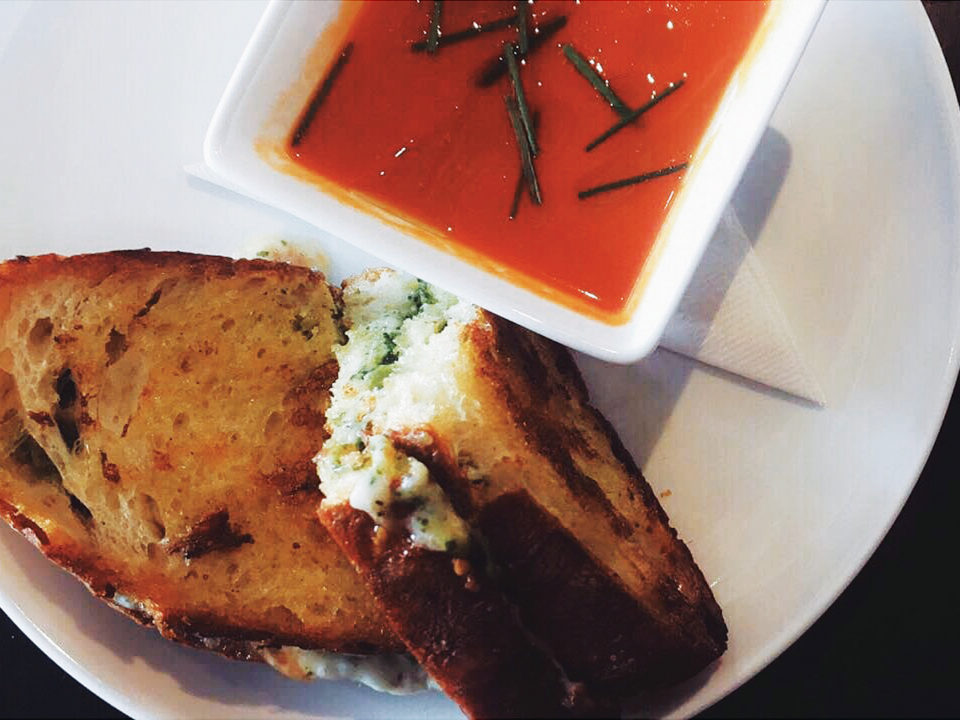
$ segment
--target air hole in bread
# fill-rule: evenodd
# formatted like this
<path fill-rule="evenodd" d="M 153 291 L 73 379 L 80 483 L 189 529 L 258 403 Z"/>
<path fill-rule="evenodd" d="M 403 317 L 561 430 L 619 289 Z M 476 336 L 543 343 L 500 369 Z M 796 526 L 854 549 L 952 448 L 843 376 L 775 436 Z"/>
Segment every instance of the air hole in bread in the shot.
<path fill-rule="evenodd" d="M 62 485 L 60 474 L 54 463 L 43 449 L 31 435 L 25 433 L 16 444 L 10 455 L 11 459 L 25 471 L 29 482 L 33 483 L 42 481 L 51 482 L 58 485 Z"/>
<path fill-rule="evenodd" d="M 279 431 L 280 431 L 283 425 L 283 417 L 281 413 L 277 412 L 272 412 L 267 419 L 264 428 L 264 435 L 268 438 L 273 437 Z"/>
<path fill-rule="evenodd" d="M 173 430 L 178 431 L 184 430 L 189 422 L 189 414 L 182 412 L 176 415 L 173 421 Z"/>
<path fill-rule="evenodd" d="M 58 376 L 55 385 L 55 389 L 58 396 L 58 406 L 63 409 L 74 406 L 79 397 L 76 385 L 70 368 L 64 368 Z"/>
<path fill-rule="evenodd" d="M 316 322 L 300 313 L 296 313 L 291 322 L 291 329 L 300 334 L 308 341 L 312 339 L 318 327 Z"/>
<path fill-rule="evenodd" d="M 147 315 L 153 307 L 161 299 L 162 290 L 158 287 L 148 299 L 140 310 L 135 314 L 134 318 L 141 318 Z"/>
<path fill-rule="evenodd" d="M 139 510 L 139 514 L 143 519 L 143 527 L 145 531 L 153 540 L 158 541 L 163 540 L 166 536 L 166 530 L 158 504 L 154 498 L 150 495 L 145 493 L 138 493 L 136 503 Z"/>
<path fill-rule="evenodd" d="M 61 474 L 56 466 L 47 453 L 33 437 L 25 433 L 17 443 L 10 455 L 11 460 L 20 466 L 29 483 L 48 482 L 57 486 L 68 498 L 70 509 L 85 526 L 92 526 L 94 517 L 88 507 L 78 498 L 64 487 Z"/>
<path fill-rule="evenodd" d="M 118 361 L 128 348 L 126 336 L 115 329 L 111 328 L 108 339 L 105 345 L 105 351 L 107 355 L 107 367 Z"/>
<path fill-rule="evenodd" d="M 264 614 L 269 621 L 281 626 L 292 627 L 301 627 L 303 623 L 286 605 L 274 605 L 266 610 Z"/>
<path fill-rule="evenodd" d="M 87 506 L 74 495 L 72 493 L 66 492 L 69 499 L 70 507 L 71 511 L 78 517 L 83 524 L 89 526 L 93 524 L 93 515 Z"/>
<path fill-rule="evenodd" d="M 64 368 L 58 376 L 55 382 L 55 389 L 58 399 L 57 405 L 53 417 L 62 439 L 68 450 L 73 453 L 78 453 L 80 449 L 80 433 L 76 418 L 76 409 L 79 393 L 70 368 Z"/>
<path fill-rule="evenodd" d="M 221 325 L 221 331 L 228 331 L 234 327 L 236 323 L 234 319 L 228 317 Z"/>
<path fill-rule="evenodd" d="M 31 329 L 28 336 L 28 347 L 30 351 L 35 352 L 42 351 L 52 335 L 53 329 L 53 323 L 49 317 L 45 317 L 37 320 Z"/>

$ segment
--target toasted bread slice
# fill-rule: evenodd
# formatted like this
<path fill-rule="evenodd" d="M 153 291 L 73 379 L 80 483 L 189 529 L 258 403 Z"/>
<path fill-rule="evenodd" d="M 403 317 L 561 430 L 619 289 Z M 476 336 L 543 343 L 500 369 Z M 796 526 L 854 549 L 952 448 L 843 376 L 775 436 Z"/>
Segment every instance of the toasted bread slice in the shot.
<path fill-rule="evenodd" d="M 523 717 L 528 718 L 580 717 L 601 712 L 581 683 L 570 682 L 552 654 L 526 632 L 514 605 L 504 596 L 494 578 L 487 570 L 480 544 L 464 545 L 455 553 L 428 548 L 399 533 L 382 532 L 370 515 L 345 503 L 328 504 L 319 513 L 325 525 L 354 562 L 400 637 L 437 684 L 471 718 Z"/>
<path fill-rule="evenodd" d="M 339 342 L 338 305 L 322 275 L 284 264 L 142 251 L 62 258 L 52 255 L 0 264 L 0 513 L 54 561 L 77 575 L 98 595 L 118 609 L 175 640 L 242 659 L 273 659 L 282 645 L 362 654 L 402 650 L 369 593 L 314 516 L 320 498 L 312 459 L 322 439 L 330 386 L 338 372 L 331 348 Z"/>
<path fill-rule="evenodd" d="M 472 541 L 469 528 L 454 510 L 423 464 L 399 451 L 386 436 L 368 434 L 357 424 L 365 421 L 363 407 L 371 397 L 359 388 L 377 388 L 384 380 L 395 347 L 392 340 L 401 330 L 404 320 L 417 314 L 425 301 L 426 286 L 406 278 L 396 287 L 406 294 L 401 307 L 381 306 L 382 295 L 369 296 L 370 304 L 353 315 L 350 346 L 342 355 L 354 360 L 336 382 L 340 393 L 339 411 L 330 424 L 338 440 L 326 446 L 319 459 L 320 473 L 331 493 L 318 515 L 364 578 L 398 635 L 438 684 L 471 717 L 556 717 L 578 715 L 593 708 L 582 686 L 569 682 L 554 658 L 526 633 L 515 607 L 504 595 L 490 572 L 482 544 Z M 377 491 L 382 480 L 395 485 L 395 502 L 384 503 Z M 394 532 L 400 524 L 407 530 Z"/>
<path fill-rule="evenodd" d="M 677 682 L 699 671 L 726 649 L 726 627 L 708 585 L 611 426 L 589 403 L 586 389 L 568 351 L 470 305 L 399 274 L 376 270 L 344 283 L 344 319 L 350 341 L 337 351 L 341 368 L 328 414 L 331 432 L 318 461 L 324 500 L 320 516 L 329 528 L 350 508 L 383 527 L 381 535 L 406 537 L 413 547 L 454 556 L 477 535 L 499 569 L 503 588 L 518 606 L 525 629 L 550 649 L 569 677 L 613 696 Z M 395 623 L 390 599 L 379 588 L 396 569 L 361 564 L 375 593 Z M 446 626 L 430 628 L 436 642 L 458 639 L 458 617 L 445 617 Z M 334 529 L 334 536 L 355 559 L 364 552 L 347 547 L 360 542 Z M 419 630 L 399 626 L 396 631 L 408 641 Z M 403 601 L 429 603 L 431 598 L 410 593 Z"/>

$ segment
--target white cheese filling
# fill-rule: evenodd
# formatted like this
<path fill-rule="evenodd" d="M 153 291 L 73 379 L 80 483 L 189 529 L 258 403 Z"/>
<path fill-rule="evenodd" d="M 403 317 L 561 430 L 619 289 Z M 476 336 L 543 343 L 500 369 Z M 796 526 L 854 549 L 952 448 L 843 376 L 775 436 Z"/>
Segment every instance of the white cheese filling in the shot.
<path fill-rule="evenodd" d="M 262 653 L 263 659 L 279 672 L 302 679 L 347 680 L 357 682 L 378 691 L 398 695 L 405 695 L 438 688 L 423 668 L 411 657 L 399 654 L 362 655 L 315 650 L 307 650 L 294 646 L 284 646 L 276 650 L 265 649 Z M 111 600 L 124 609 L 148 613 L 145 603 L 117 592 Z"/>
<path fill-rule="evenodd" d="M 425 465 L 396 448 L 387 435 L 392 431 L 405 431 L 430 422 L 439 407 L 456 408 L 467 400 L 458 393 L 450 369 L 459 345 L 459 329 L 477 314 L 476 308 L 411 277 L 395 273 L 384 274 L 373 287 L 364 279 L 347 288 L 344 295 L 348 342 L 336 349 L 340 372 L 332 390 L 333 401 L 326 417 L 332 434 L 316 459 L 326 505 L 347 504 L 370 515 L 379 524 L 387 526 L 403 524 L 413 543 L 438 551 L 452 550 L 467 543 L 470 529 L 453 509 L 441 487 L 432 480 Z"/>
<path fill-rule="evenodd" d="M 115 593 L 111 599 L 116 604 L 126 609 L 149 615 L 149 611 L 143 603 L 128 596 L 119 593 Z"/>
<path fill-rule="evenodd" d="M 291 663 L 295 665 L 297 675 L 305 679 L 346 680 L 357 682 L 378 691 L 396 695 L 407 695 L 438 688 L 426 672 L 413 658 L 401 654 L 359 655 L 304 649 L 285 645 L 276 654 L 264 653 L 266 661 L 281 672 L 289 673 Z"/>
<path fill-rule="evenodd" d="M 331 480 L 320 484 L 326 496 L 324 503 L 341 504 L 346 501 L 354 508 L 366 512 L 380 525 L 390 526 L 393 521 L 402 522 L 413 543 L 437 551 L 451 551 L 466 543 L 469 533 L 468 526 L 454 511 L 440 486 L 433 481 L 426 466 L 396 449 L 387 437 L 375 434 L 361 441 L 365 446 L 361 451 L 354 446 L 339 447 L 340 453 L 323 451 L 318 458 L 318 471 L 321 478 Z M 398 519 L 391 515 L 391 506 L 404 502 L 407 511 Z"/>

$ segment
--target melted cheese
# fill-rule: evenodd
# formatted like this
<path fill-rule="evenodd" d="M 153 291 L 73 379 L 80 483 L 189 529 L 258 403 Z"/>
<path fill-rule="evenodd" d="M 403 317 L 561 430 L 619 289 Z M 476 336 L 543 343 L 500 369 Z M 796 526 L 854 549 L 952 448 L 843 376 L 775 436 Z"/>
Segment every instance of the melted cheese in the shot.
<path fill-rule="evenodd" d="M 431 418 L 437 407 L 449 403 L 457 385 L 452 377 L 445 378 L 442 368 L 448 368 L 459 341 L 458 329 L 465 318 L 476 314 L 476 309 L 409 276 L 391 273 L 379 280 L 376 292 L 366 292 L 367 286 L 363 280 L 347 288 L 345 298 L 348 342 L 336 350 L 341 370 L 332 390 L 333 398 L 327 417 L 331 435 L 316 459 L 326 505 L 347 504 L 370 515 L 379 524 L 402 524 L 413 542 L 433 550 L 452 550 L 467 544 L 470 529 L 454 511 L 441 487 L 435 483 L 424 465 L 396 448 L 388 437 L 390 432 L 412 428 L 405 419 L 415 417 Z M 405 511 L 398 516 L 389 510 L 401 502 Z M 400 426 L 391 424 L 391 417 L 403 419 Z"/>
<path fill-rule="evenodd" d="M 278 649 L 264 652 L 264 659 L 273 667 L 284 674 L 300 679 L 347 680 L 357 682 L 378 691 L 396 695 L 406 695 L 437 688 L 424 669 L 408 656 L 396 654 L 370 655 L 359 655 L 312 650 L 289 646 L 285 646 Z"/>

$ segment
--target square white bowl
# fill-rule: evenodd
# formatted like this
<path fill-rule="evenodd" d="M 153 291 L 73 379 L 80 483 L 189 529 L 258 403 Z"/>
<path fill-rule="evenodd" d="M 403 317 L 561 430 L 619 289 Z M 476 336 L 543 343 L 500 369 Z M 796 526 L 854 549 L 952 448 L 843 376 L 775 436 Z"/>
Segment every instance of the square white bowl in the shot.
<path fill-rule="evenodd" d="M 250 195 L 312 223 L 392 265 L 446 289 L 497 314 L 570 347 L 605 360 L 622 363 L 634 362 L 654 349 L 694 271 L 822 11 L 825 0 L 773 0 L 748 51 L 732 77 L 681 185 L 681 189 L 637 281 L 627 322 L 612 325 L 564 307 L 433 246 L 409 232 L 327 194 L 283 153 L 291 129 L 325 69 L 338 51 L 348 27 L 342 2 L 299 2 L 272 0 L 256 29 L 220 101 L 204 141 L 204 160 L 210 169 L 228 183 Z"/>

